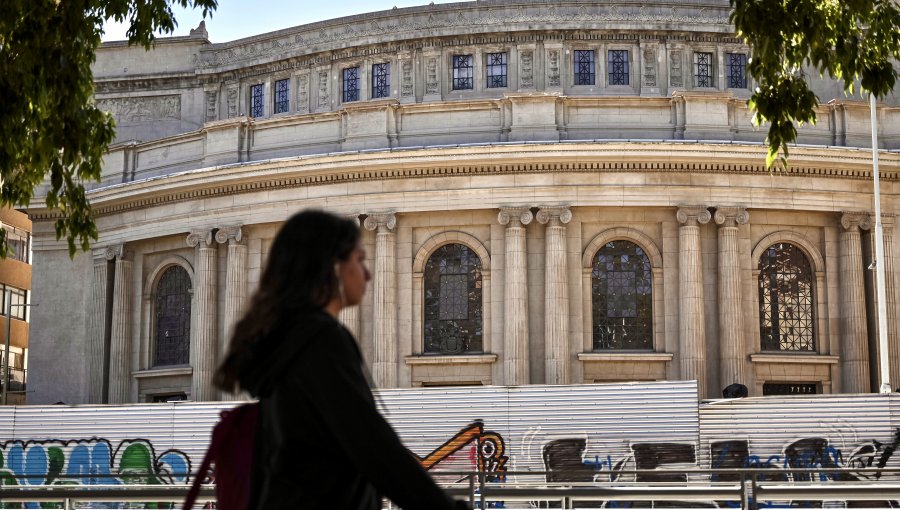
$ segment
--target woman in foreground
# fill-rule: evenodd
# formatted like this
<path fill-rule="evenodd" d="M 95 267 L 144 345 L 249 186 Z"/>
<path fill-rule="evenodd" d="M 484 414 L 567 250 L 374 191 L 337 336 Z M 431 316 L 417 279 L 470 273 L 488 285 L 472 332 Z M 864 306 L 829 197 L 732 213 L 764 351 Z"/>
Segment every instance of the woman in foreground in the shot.
<path fill-rule="evenodd" d="M 319 211 L 304 211 L 287 220 L 273 242 L 260 285 L 244 317 L 237 324 L 226 359 L 215 375 L 216 386 L 231 393 L 242 389 L 257 397 L 260 403 L 259 425 L 255 445 L 250 509 L 380 509 L 382 495 L 406 510 L 453 510 L 457 505 L 436 485 L 377 410 L 355 339 L 336 319 L 341 308 L 360 304 L 370 275 L 364 264 L 365 253 L 360 244 L 360 228 L 353 222 Z"/>

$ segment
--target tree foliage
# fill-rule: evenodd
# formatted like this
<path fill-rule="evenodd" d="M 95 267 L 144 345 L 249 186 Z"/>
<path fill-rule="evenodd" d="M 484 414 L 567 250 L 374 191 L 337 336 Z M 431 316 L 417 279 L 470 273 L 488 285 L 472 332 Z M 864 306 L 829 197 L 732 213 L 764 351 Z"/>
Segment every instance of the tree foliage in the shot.
<path fill-rule="evenodd" d="M 171 5 L 202 8 L 204 18 L 216 8 L 218 0 L 1 0 L 0 5 L 0 151 L 0 206 L 27 206 L 34 196 L 35 189 L 49 176 L 49 190 L 46 196 L 47 207 L 60 213 L 55 225 L 57 239 L 65 237 L 72 257 L 79 247 L 86 251 L 90 242 L 98 237 L 83 183 L 100 179 L 102 158 L 114 137 L 114 121 L 110 115 L 93 106 L 93 78 L 91 67 L 101 40 L 103 21 L 109 19 L 129 23 L 128 42 L 150 48 L 157 33 L 172 33 L 177 25 Z M 0 257 L 5 257 L 8 250 L 5 231 L 0 228 Z"/>
<path fill-rule="evenodd" d="M 757 126 L 769 121 L 767 165 L 771 167 L 781 153 L 780 163 L 787 165 L 788 144 L 797 140 L 796 123 L 814 123 L 816 119 L 815 108 L 819 102 L 806 81 L 805 70 L 815 70 L 822 76 L 827 75 L 842 82 L 844 91 L 852 94 L 857 81 L 864 91 L 883 97 L 892 91 L 898 75 L 891 61 L 900 58 L 900 11 L 894 0 L 731 0 L 732 11 L 731 18 L 738 34 L 752 49 L 752 57 L 748 65 L 748 73 L 759 83 L 749 101 L 750 108 L 755 111 L 753 121 Z"/>

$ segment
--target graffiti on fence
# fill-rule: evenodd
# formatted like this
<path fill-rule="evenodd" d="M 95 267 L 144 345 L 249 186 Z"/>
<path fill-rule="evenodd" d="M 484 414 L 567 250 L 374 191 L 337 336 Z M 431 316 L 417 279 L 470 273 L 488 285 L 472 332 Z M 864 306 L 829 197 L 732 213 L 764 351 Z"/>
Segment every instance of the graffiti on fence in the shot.
<path fill-rule="evenodd" d="M 433 472 L 448 471 L 482 471 L 490 473 L 502 473 L 506 471 L 508 458 L 504 438 L 498 433 L 485 430 L 483 422 L 475 421 L 460 430 L 452 437 L 420 460 L 424 468 Z M 495 475 L 490 479 L 496 479 L 499 475 Z"/>

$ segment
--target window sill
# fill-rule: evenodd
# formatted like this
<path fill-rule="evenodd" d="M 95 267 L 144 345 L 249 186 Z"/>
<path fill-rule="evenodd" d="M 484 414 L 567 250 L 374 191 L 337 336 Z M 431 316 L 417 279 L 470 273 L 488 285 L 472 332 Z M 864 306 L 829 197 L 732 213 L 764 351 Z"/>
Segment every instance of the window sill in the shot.
<path fill-rule="evenodd" d="M 132 376 L 137 379 L 159 377 L 173 376 L 188 375 L 192 375 L 193 370 L 191 366 L 177 366 L 175 367 L 155 368 L 132 372 Z"/>
<path fill-rule="evenodd" d="M 418 355 L 406 356 L 404 360 L 407 365 L 425 365 L 448 364 L 487 364 L 496 363 L 498 356 L 495 354 L 474 354 L 472 355 Z"/>
<path fill-rule="evenodd" d="M 833 355 L 805 354 L 762 353 L 750 354 L 750 362 L 759 363 L 815 364 L 839 364 L 839 356 Z"/>
<path fill-rule="evenodd" d="M 636 361 L 667 362 L 673 360 L 674 353 L 654 352 L 602 352 L 585 352 L 577 354 L 577 360 L 584 362 L 605 362 Z"/>

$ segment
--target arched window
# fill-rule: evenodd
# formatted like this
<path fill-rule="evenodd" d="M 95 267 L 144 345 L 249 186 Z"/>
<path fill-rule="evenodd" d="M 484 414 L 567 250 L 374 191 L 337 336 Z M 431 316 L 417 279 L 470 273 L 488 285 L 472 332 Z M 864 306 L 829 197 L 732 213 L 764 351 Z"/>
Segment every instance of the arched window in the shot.
<path fill-rule="evenodd" d="M 191 295 L 191 283 L 189 275 L 184 268 L 174 265 L 165 270 L 157 283 L 155 295 L 155 309 L 156 319 L 155 342 L 153 356 L 153 366 L 185 365 L 189 363 L 190 337 Z"/>
<path fill-rule="evenodd" d="M 796 245 L 781 242 L 770 246 L 761 256 L 759 262 L 759 302 L 761 345 L 763 351 L 815 351 L 813 303 L 813 275 L 810 264 L 805 254 Z"/>
<path fill-rule="evenodd" d="M 652 326 L 652 274 L 650 261 L 643 249 L 633 242 L 622 240 L 607 242 L 596 254 L 592 266 L 592 294 L 593 350 L 649 350 L 653 349 Z"/>
<path fill-rule="evenodd" d="M 425 264 L 424 273 L 424 353 L 429 354 L 459 354 L 483 352 L 483 312 L 482 289 L 482 267 L 480 258 L 474 251 L 462 244 L 447 244 L 434 251 Z"/>

